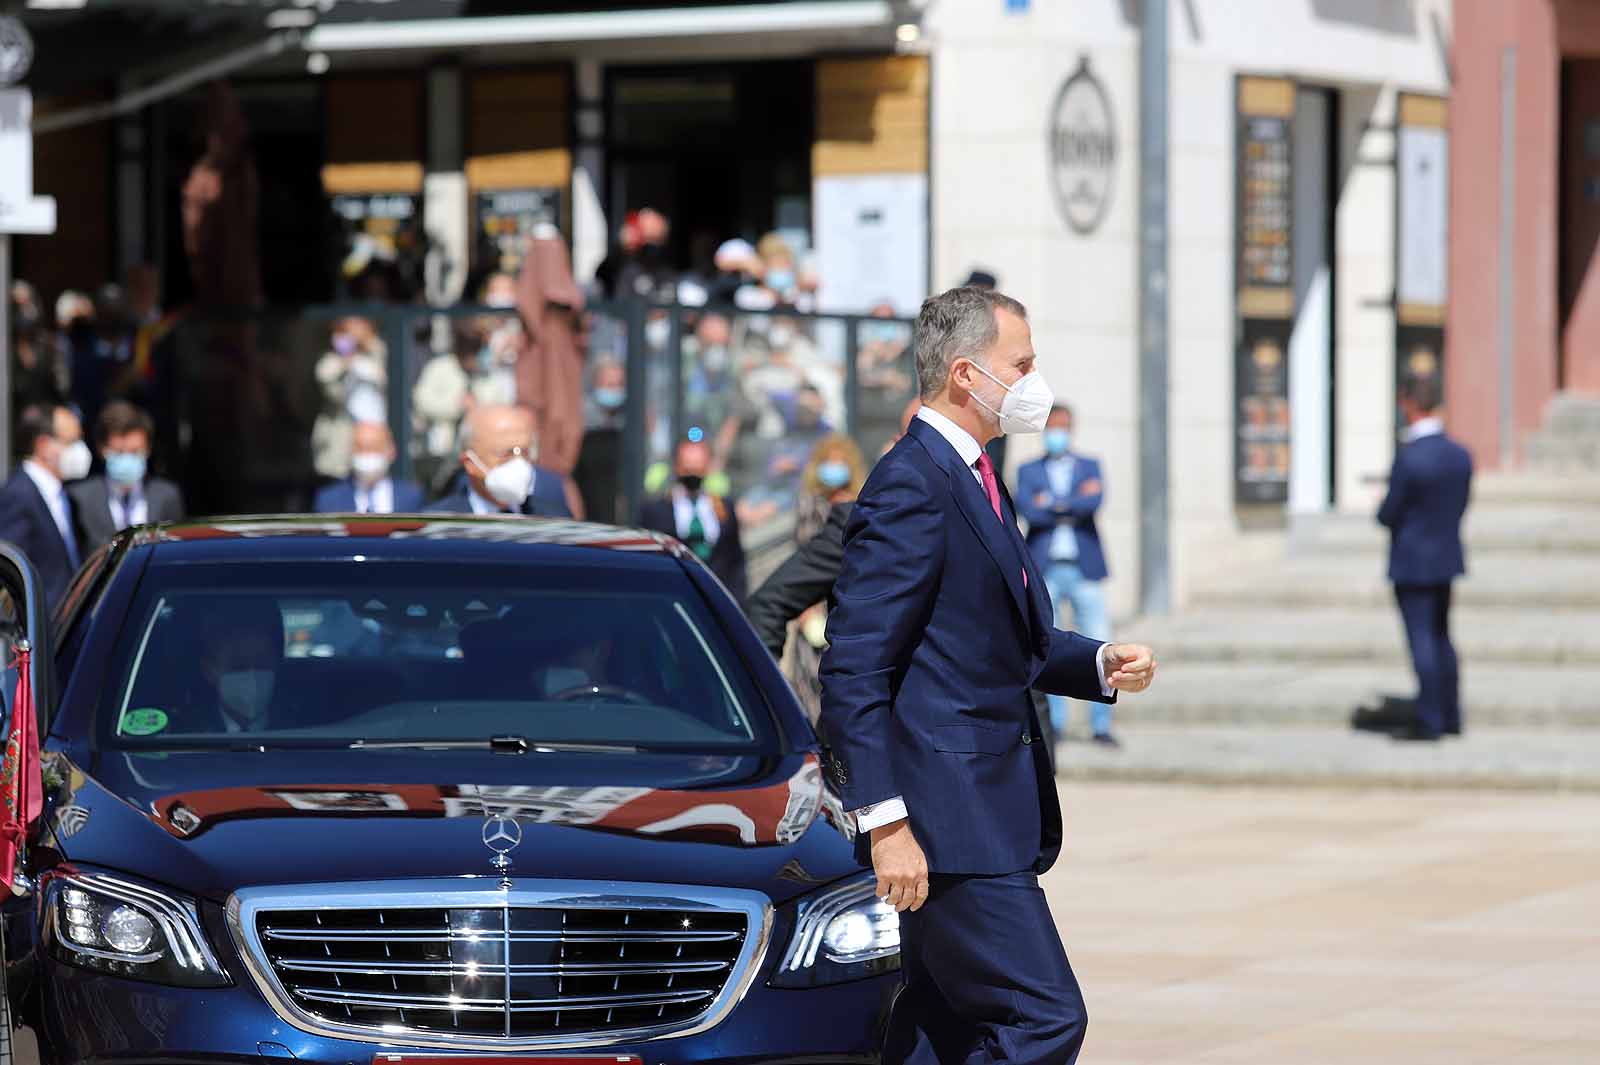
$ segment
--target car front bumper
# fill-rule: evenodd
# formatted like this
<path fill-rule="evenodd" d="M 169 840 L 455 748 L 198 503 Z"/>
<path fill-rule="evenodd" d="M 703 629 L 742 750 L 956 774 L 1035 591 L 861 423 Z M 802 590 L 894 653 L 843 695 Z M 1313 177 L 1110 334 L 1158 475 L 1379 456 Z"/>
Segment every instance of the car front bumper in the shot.
<path fill-rule="evenodd" d="M 23 1017 L 37 1029 L 42 1065 L 112 1062 L 122 1065 L 176 1061 L 258 1063 L 265 1059 L 288 1059 L 332 1065 L 370 1065 L 379 1054 L 412 1053 L 436 1058 L 452 1051 L 311 1035 L 283 1021 L 251 982 L 210 989 L 178 988 L 125 979 L 44 960 L 38 972 L 35 995 Z M 647 1065 L 675 1063 L 860 1062 L 877 1060 L 888 1009 L 899 986 L 898 972 L 837 985 L 795 990 L 770 987 L 764 971 L 722 1023 L 697 1034 L 588 1048 L 494 1052 L 474 1049 L 463 1052 L 476 1057 L 638 1056 Z"/>

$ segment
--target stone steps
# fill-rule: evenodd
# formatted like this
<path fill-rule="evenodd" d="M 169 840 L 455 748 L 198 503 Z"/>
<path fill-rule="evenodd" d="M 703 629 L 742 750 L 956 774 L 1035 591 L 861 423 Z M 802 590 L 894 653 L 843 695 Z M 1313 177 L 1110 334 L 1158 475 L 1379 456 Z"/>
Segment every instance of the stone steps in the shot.
<path fill-rule="evenodd" d="M 1106 780 L 1136 782 L 1174 782 L 1237 786 L 1288 785 L 1319 787 L 1485 789 L 1600 792 L 1600 731 L 1579 732 L 1468 727 L 1464 736 L 1433 743 L 1397 743 L 1383 736 L 1327 727 L 1286 727 L 1266 729 L 1251 725 L 1168 725 L 1131 721 L 1116 728 L 1124 746 L 1115 750 L 1084 742 L 1064 742 L 1057 746 L 1057 772 L 1062 780 Z"/>
<path fill-rule="evenodd" d="M 1463 540 L 1470 559 L 1482 553 L 1566 553 L 1592 556 L 1600 568 L 1600 506 L 1592 512 L 1553 502 L 1529 502 L 1521 504 L 1477 507 L 1469 511 L 1463 526 Z M 1389 533 L 1368 516 L 1342 514 L 1292 519 L 1289 529 L 1288 552 L 1291 557 L 1357 554 L 1381 559 L 1387 556 Z"/>
<path fill-rule="evenodd" d="M 1529 468 L 1547 472 L 1574 474 L 1600 474 L 1600 398 L 1561 393 L 1549 403 L 1541 428 L 1526 441 L 1524 459 Z"/>
<path fill-rule="evenodd" d="M 1247 609 L 1375 608 L 1392 604 L 1392 589 L 1385 579 L 1382 560 L 1349 553 L 1323 552 L 1284 558 L 1273 564 L 1247 567 L 1216 566 L 1190 590 L 1191 608 L 1229 607 Z M 1600 611 L 1600 558 L 1574 553 L 1506 552 L 1468 556 L 1469 575 L 1456 583 L 1455 602 L 1460 606 L 1519 607 L 1537 610 Z"/>
<path fill-rule="evenodd" d="M 1330 608 L 1317 611 L 1309 624 L 1306 612 L 1280 609 L 1200 609 L 1161 619 L 1138 619 L 1123 627 L 1117 637 L 1156 646 L 1163 664 L 1267 664 L 1408 666 L 1404 629 L 1393 603 L 1373 609 Z M 1467 664 L 1518 664 L 1531 668 L 1572 665 L 1600 667 L 1600 613 L 1514 610 L 1473 607 L 1452 611 L 1451 632 L 1459 657 Z"/>
<path fill-rule="evenodd" d="M 1161 660 L 1157 681 L 1149 692 L 1125 698 L 1115 713 L 1120 720 L 1143 724 L 1214 724 L 1262 726 L 1311 725 L 1345 728 L 1355 707 L 1376 705 L 1381 695 L 1413 696 L 1416 686 L 1409 665 L 1397 661 L 1368 663 L 1324 663 L 1243 657 L 1208 663 Z M 1463 658 L 1461 665 L 1462 713 L 1468 728 L 1489 726 L 1537 729 L 1600 730 L 1600 665 L 1526 666 L 1500 662 L 1479 663 Z"/>

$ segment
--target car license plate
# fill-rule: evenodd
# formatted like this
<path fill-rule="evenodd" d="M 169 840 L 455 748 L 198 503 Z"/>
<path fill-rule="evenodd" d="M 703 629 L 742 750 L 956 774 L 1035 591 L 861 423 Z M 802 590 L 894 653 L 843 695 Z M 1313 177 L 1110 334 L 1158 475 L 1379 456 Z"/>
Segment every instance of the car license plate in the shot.
<path fill-rule="evenodd" d="M 643 1065 L 641 1057 L 630 1055 L 432 1055 L 397 1053 L 380 1053 L 373 1056 L 373 1065 Z"/>
<path fill-rule="evenodd" d="M 373 1065 L 645 1065 L 637 1054 L 373 1054 Z"/>

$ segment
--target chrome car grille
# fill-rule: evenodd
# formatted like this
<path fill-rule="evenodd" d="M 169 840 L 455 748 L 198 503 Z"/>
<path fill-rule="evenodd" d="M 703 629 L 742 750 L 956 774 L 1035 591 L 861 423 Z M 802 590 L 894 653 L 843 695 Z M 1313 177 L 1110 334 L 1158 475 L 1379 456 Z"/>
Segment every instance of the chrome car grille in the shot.
<path fill-rule="evenodd" d="M 765 906 L 675 896 L 676 890 L 645 896 L 589 896 L 573 892 L 467 892 L 423 908 L 389 890 L 370 905 L 300 905 L 278 906 L 260 899 L 247 915 L 239 906 L 229 908 L 237 938 L 241 933 L 253 971 L 281 1014 L 300 1027 L 327 1034 L 380 1036 L 382 1041 L 448 1046 L 594 1045 L 702 1029 L 717 1020 L 744 987 L 766 935 Z"/>

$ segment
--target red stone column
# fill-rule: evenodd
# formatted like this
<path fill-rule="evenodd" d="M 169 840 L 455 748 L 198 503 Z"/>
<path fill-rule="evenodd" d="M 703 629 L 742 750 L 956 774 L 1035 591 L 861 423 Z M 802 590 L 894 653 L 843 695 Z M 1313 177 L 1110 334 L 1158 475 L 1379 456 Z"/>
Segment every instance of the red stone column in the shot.
<path fill-rule="evenodd" d="M 1502 59 L 1507 47 L 1515 47 L 1514 174 L 1514 239 L 1510 258 L 1512 273 L 1513 422 L 1515 449 L 1538 423 L 1557 385 L 1558 299 L 1558 176 L 1560 55 L 1554 0 L 1455 0 L 1451 146 L 1450 289 L 1446 339 L 1446 399 L 1449 427 L 1472 451 L 1481 468 L 1498 466 L 1501 458 L 1501 92 Z"/>
<path fill-rule="evenodd" d="M 1561 116 L 1561 238 L 1562 389 L 1600 394 L 1600 250 L 1600 148 L 1588 130 L 1600 123 L 1600 4 L 1575 0 L 1560 0 L 1557 5 L 1560 50 L 1568 60 L 1562 85 Z"/>

